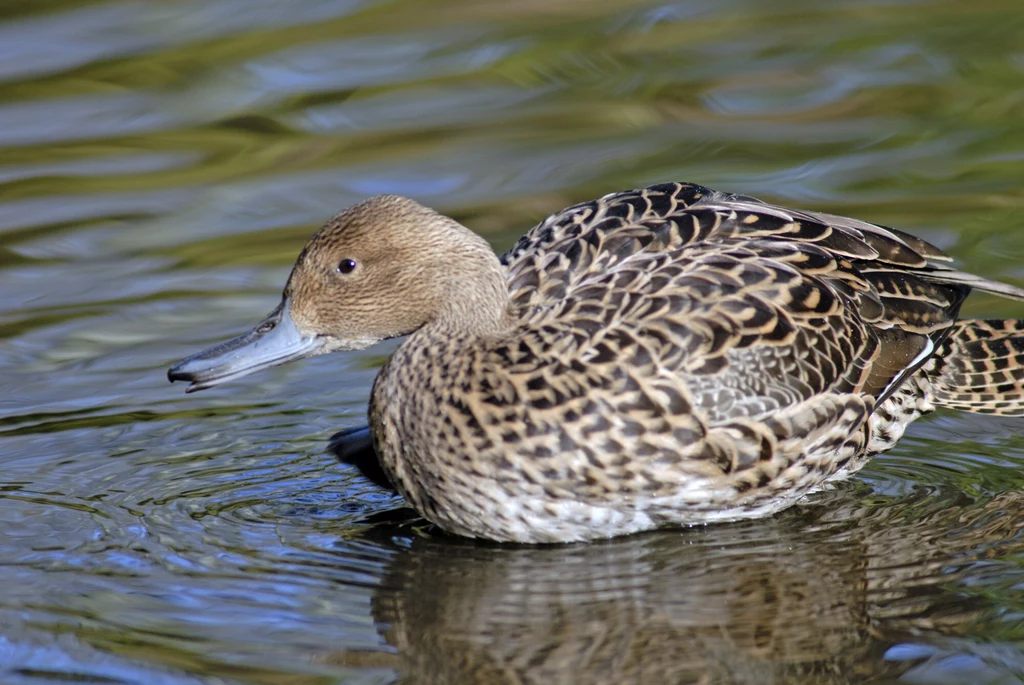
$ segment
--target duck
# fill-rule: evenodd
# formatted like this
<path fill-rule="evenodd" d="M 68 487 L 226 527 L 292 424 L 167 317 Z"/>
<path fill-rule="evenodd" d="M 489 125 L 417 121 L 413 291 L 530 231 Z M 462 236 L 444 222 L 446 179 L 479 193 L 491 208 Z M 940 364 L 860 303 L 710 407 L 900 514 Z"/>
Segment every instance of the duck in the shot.
<path fill-rule="evenodd" d="M 1024 290 L 956 269 L 947 255 L 926 241 L 894 228 L 819 212 L 791 209 L 681 181 L 614 193 L 561 210 L 535 225 L 499 258 L 484 239 L 455 220 L 402 196 L 383 195 L 364 200 L 329 219 L 300 251 L 277 307 L 250 331 L 186 358 L 168 370 L 170 381 L 186 381 L 190 392 L 206 389 L 275 365 L 328 352 L 364 349 L 388 339 L 405 337 L 376 375 L 368 405 L 369 435 L 382 473 L 418 514 L 450 534 L 498 542 L 536 544 L 590 541 L 649 530 L 769 516 L 856 472 L 873 456 L 894 446 L 911 422 L 939 407 L 1001 415 L 1024 415 L 1024 321 L 959 319 L 961 305 L 972 289 L 1024 301 Z"/>

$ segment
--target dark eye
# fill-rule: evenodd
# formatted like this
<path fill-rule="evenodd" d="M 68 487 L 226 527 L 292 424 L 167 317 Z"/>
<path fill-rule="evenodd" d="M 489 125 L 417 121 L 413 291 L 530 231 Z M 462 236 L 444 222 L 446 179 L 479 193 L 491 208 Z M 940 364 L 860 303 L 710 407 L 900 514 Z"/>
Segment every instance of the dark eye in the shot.
<path fill-rule="evenodd" d="M 342 274 L 349 274 L 355 269 L 357 265 L 356 261 L 349 259 L 344 259 L 340 261 L 337 267 L 337 271 Z"/>

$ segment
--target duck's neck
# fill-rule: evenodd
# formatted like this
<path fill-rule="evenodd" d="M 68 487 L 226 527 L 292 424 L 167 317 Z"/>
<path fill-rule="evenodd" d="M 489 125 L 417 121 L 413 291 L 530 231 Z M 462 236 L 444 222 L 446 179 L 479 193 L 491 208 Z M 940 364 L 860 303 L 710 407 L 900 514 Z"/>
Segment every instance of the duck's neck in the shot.
<path fill-rule="evenodd" d="M 484 336 L 498 334 L 512 326 L 512 322 L 505 270 L 487 243 L 478 238 L 479 243 L 458 256 L 458 267 L 449 274 L 443 302 L 428 328 L 447 330 L 454 334 L 466 334 Z"/>

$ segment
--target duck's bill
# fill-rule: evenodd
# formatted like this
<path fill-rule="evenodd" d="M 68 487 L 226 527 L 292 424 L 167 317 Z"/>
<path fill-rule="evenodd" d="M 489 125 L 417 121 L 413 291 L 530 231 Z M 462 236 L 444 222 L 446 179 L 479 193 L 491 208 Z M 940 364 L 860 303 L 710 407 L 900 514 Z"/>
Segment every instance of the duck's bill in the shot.
<path fill-rule="evenodd" d="M 274 311 L 252 330 L 242 335 L 202 351 L 174 365 L 168 372 L 168 380 L 191 382 L 185 392 L 193 392 L 209 388 L 250 374 L 263 369 L 317 354 L 325 350 L 325 340 L 318 336 L 300 333 L 290 315 L 287 299 Z"/>

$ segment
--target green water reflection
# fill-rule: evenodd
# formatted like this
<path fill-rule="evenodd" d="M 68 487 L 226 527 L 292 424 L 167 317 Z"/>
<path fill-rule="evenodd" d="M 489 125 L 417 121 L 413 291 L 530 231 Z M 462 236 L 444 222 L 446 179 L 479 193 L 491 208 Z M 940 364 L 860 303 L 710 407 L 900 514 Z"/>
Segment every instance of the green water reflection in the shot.
<path fill-rule="evenodd" d="M 1019 683 L 1024 681 L 1024 503 L 1024 422 L 943 413 L 914 425 L 904 443 L 837 490 L 771 520 L 640 536 L 590 546 L 512 549 L 448 540 L 402 512 L 400 502 L 324 452 L 329 435 L 359 423 L 382 350 L 309 360 L 190 398 L 165 383 L 167 362 L 245 329 L 274 305 L 292 259 L 315 226 L 344 206 L 376 192 L 402 192 L 447 212 L 505 248 L 531 224 L 563 206 L 610 191 L 667 180 L 687 180 L 790 204 L 861 217 L 916 232 L 956 255 L 967 270 L 1024 283 L 1024 13 L 1018 0 L 945 1 L 589 0 L 342 0 L 0 1 L 0 494 L 0 681 L 17 685 L 79 681 L 122 683 Z M 1020 304 L 981 296 L 967 307 L 973 315 L 1024 316 Z"/>

